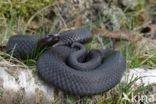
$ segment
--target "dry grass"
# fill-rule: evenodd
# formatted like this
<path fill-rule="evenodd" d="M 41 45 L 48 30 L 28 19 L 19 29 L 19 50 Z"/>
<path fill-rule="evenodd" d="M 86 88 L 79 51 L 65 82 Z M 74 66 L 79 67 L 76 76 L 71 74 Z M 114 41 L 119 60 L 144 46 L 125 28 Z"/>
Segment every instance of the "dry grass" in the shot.
<path fill-rule="evenodd" d="M 31 15 L 29 16 L 27 20 L 23 17 L 19 17 L 15 18 L 15 16 L 11 18 L 7 18 L 3 16 L 0 17 L 0 45 L 6 45 L 6 44 L 8 40 L 11 35 L 20 34 L 27 34 L 25 33 L 34 34 L 40 34 L 42 35 L 50 33 L 56 31 L 60 31 L 63 29 L 74 26 L 73 21 L 77 20 L 76 18 L 71 21 L 73 22 L 66 23 L 65 20 L 61 14 L 62 13 L 56 13 L 55 11 L 55 17 L 50 20 L 46 18 L 45 17 L 45 11 L 48 11 L 51 6 L 47 5 L 49 6 L 44 6 L 43 8 L 37 9 L 37 11 Z M 65 94 L 62 93 L 57 95 L 54 103 L 57 104 L 63 103 L 68 104 L 106 104 L 129 104 L 132 102 L 125 100 L 123 95 L 129 96 L 131 92 L 132 93 L 140 94 L 146 87 L 142 85 L 135 90 L 131 89 L 133 85 L 137 79 L 129 81 L 122 83 L 121 83 L 114 89 L 106 93 L 99 95 L 91 97 L 82 97 Z M 126 58 L 127 60 L 127 69 L 134 67 L 147 66 L 151 67 L 155 67 L 156 65 L 156 54 L 152 54 L 144 56 L 140 53 L 140 49 L 136 48 L 135 43 L 131 42 L 126 42 L 122 40 L 118 42 L 119 46 L 118 45 L 118 50 L 120 50 Z M 146 10 L 144 6 L 140 4 L 136 11 L 130 12 L 126 9 L 124 10 L 122 18 L 120 19 L 121 27 L 126 29 L 132 32 L 137 31 L 135 30 L 149 20 L 147 13 L 146 15 Z M 0 65 L 8 66 L 13 65 L 18 65 L 21 67 L 30 67 L 31 63 L 31 67 L 35 67 L 35 60 L 25 60 L 26 64 L 10 56 L 5 53 L 0 51 L 0 61 L 4 63 Z M 94 36 L 94 38 L 92 42 L 86 45 L 87 49 L 96 48 L 107 48 L 105 47 L 113 48 L 114 42 L 114 40 L 107 39 L 101 36 Z M 96 21 L 92 21 L 88 22 L 85 24 L 78 24 L 81 26 L 86 27 L 90 29 L 100 28 L 104 27 L 104 26 L 103 22 L 110 18 L 114 19 L 113 15 L 111 14 L 110 13 L 109 17 L 105 17 L 101 16 L 99 17 L 101 18 Z M 111 25 L 111 27 L 115 28 L 117 26 Z M 142 17 L 145 16 L 145 18 Z M 10 10 L 13 11 L 15 10 Z M 13 62 L 14 64 L 11 63 Z"/>

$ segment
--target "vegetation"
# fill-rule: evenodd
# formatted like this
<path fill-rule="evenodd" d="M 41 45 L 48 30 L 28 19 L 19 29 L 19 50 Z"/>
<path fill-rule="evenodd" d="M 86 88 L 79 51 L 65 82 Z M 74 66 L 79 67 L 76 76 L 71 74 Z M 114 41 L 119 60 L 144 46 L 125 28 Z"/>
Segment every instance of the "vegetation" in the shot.
<path fill-rule="evenodd" d="M 59 13 L 55 11 L 51 11 L 56 1 L 52 0 L 0 0 L 0 41 L 0 45 L 5 46 L 10 36 L 16 34 L 34 34 L 32 33 L 39 34 L 46 34 L 57 31 L 61 31 L 71 27 L 74 27 L 75 25 L 73 22 L 75 19 L 72 20 L 72 22 L 67 22 L 66 21 L 64 25 L 65 18 Z M 127 29 L 130 33 L 134 35 L 134 36 L 139 34 L 136 31 L 148 21 L 151 19 L 146 6 L 144 0 L 138 0 L 139 2 L 134 9 L 135 10 L 130 10 L 129 7 L 122 9 L 119 8 L 123 13 L 119 19 L 115 13 L 113 16 L 112 12 L 105 13 L 108 15 L 102 16 L 104 15 L 101 11 L 95 21 L 86 22 L 85 24 L 81 24 L 80 26 L 86 27 L 92 30 L 99 28 L 101 29 L 104 25 L 108 24 L 108 32 L 117 29 L 115 28 Z M 123 97 L 127 96 L 130 98 L 131 94 L 138 95 L 144 92 L 147 87 L 143 85 L 139 86 L 135 89 L 132 89 L 132 87 L 139 78 L 133 78 L 129 81 L 123 82 L 118 85 L 113 91 L 110 95 L 100 94 L 102 95 L 92 97 L 88 97 L 80 98 L 81 97 L 65 94 L 64 95 L 64 102 L 68 104 L 78 103 L 87 104 L 127 104 L 132 103 Z M 136 44 L 132 41 L 127 42 L 122 40 L 117 41 L 119 45 L 117 49 L 121 51 L 127 60 L 127 71 L 131 68 L 143 66 L 156 67 L 156 54 L 150 54 L 145 56 L 139 53 L 137 49 Z M 92 42 L 86 45 L 88 49 L 97 47 L 104 48 L 109 47 L 107 48 L 112 48 L 114 44 L 114 40 L 107 39 L 102 36 L 95 36 Z M 29 59 L 31 60 L 25 60 L 22 62 L 29 66 L 34 67 L 35 65 L 35 60 Z M 11 57 L 3 53 L 5 52 L 0 51 L 0 56 L 9 61 Z M 61 102 L 59 97 L 56 97 L 55 103 L 59 103 Z M 114 22 L 110 24 L 105 22 L 109 20 Z M 117 24 L 115 21 L 118 21 Z M 111 10 L 111 6 L 109 9 Z M 77 20 L 80 22 L 82 21 Z"/>
<path fill-rule="evenodd" d="M 11 0 L 5 1 L 7 0 L 1 0 L 0 3 L 0 10 L 1 8 L 0 16 L 10 19 L 10 18 L 14 18 L 14 19 L 18 17 L 22 17 L 26 19 L 27 19 L 33 15 L 34 13 L 43 8 L 46 6 L 51 5 L 54 3 L 54 0 L 22 0 L 24 1 L 18 0 Z"/>

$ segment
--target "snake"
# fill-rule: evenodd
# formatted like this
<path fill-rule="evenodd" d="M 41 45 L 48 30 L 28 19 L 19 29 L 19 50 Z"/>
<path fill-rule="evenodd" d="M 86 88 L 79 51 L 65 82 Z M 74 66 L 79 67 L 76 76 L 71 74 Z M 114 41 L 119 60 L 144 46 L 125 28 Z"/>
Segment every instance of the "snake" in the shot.
<path fill-rule="evenodd" d="M 64 31 L 57 34 L 51 34 L 43 36 L 31 35 L 20 35 L 22 34 L 11 36 L 6 46 L 6 52 L 12 55 L 18 59 L 25 59 L 34 54 L 34 50 L 40 51 L 42 49 L 48 46 L 47 50 L 44 51 L 38 58 L 36 64 L 37 69 L 40 77 L 46 82 L 65 92 L 77 95 L 84 96 L 99 94 L 107 91 L 113 88 L 120 82 L 123 75 L 126 69 L 126 61 L 122 54 L 118 51 L 110 49 L 97 49 L 87 50 L 84 44 L 90 42 L 93 36 L 89 30 L 85 28 L 79 28 L 72 30 Z"/>

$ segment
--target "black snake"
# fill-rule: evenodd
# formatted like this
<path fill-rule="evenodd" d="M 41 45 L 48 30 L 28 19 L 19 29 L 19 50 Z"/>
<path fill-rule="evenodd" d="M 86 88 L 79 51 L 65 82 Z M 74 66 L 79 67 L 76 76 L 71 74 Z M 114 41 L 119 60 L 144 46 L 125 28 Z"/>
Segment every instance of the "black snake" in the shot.
<path fill-rule="evenodd" d="M 14 57 L 21 59 L 25 59 L 29 57 L 30 55 L 35 54 L 33 50 L 42 49 L 47 46 L 52 46 L 40 56 L 37 61 L 37 68 L 40 75 L 45 81 L 64 91 L 69 92 L 73 94 L 80 95 L 91 95 L 96 94 L 107 91 L 108 90 L 112 88 L 117 84 L 118 84 L 126 68 L 126 62 L 122 55 L 117 51 L 106 49 L 99 49 L 88 51 L 85 48 L 83 44 L 89 41 L 92 37 L 91 33 L 88 29 L 81 28 L 77 29 L 63 32 L 58 35 L 49 35 L 40 37 L 35 35 L 20 35 L 12 36 L 9 40 L 7 44 L 7 51 L 9 54 L 13 54 Z"/>

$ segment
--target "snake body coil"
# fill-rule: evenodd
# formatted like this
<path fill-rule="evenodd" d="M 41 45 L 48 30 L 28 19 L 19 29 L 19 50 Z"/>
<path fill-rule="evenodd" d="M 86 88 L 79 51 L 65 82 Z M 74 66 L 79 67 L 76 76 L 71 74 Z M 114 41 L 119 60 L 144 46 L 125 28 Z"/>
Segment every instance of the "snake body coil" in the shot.
<path fill-rule="evenodd" d="M 47 82 L 48 82 L 61 89 L 68 92 L 79 95 L 91 95 L 100 93 L 108 90 L 114 87 L 120 81 L 123 74 L 126 68 L 126 62 L 122 55 L 121 56 L 120 52 L 106 49 L 91 50 L 93 51 L 88 52 L 82 44 L 88 42 L 91 38 L 92 37 L 90 32 L 89 30 L 80 28 L 80 29 L 73 30 L 65 32 L 60 33 L 59 37 L 58 41 L 59 40 L 65 44 L 59 45 L 54 46 L 56 47 L 52 47 L 42 54 L 37 61 L 37 68 L 41 77 Z M 37 45 L 39 46 L 44 45 L 42 46 L 48 45 L 40 43 L 40 39 L 42 43 L 45 38 L 45 40 L 48 44 L 52 45 L 58 42 L 56 38 L 54 37 L 50 39 L 48 38 L 42 37 L 42 38 L 35 36 L 18 36 L 20 35 L 11 37 L 7 45 L 7 52 L 11 52 L 10 50 L 14 51 L 14 56 L 18 58 L 25 58 L 28 54 L 28 56 L 34 53 L 33 52 L 33 51 Z"/>

